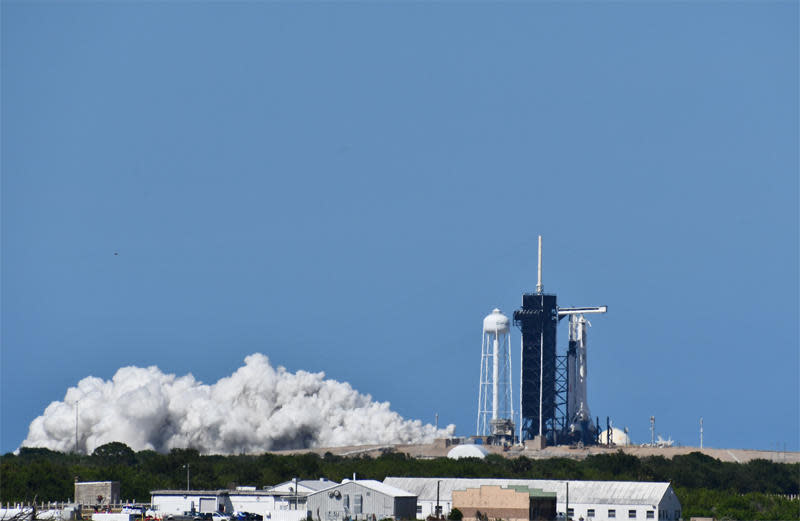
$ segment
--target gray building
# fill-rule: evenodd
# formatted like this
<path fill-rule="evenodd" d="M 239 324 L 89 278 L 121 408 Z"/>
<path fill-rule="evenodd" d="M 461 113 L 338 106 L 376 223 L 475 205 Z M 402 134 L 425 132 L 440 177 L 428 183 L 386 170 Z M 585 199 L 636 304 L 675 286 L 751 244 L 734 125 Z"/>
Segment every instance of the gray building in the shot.
<path fill-rule="evenodd" d="M 120 503 L 120 483 L 116 481 L 80 482 L 76 481 L 74 484 L 75 496 L 75 503 L 83 505 L 107 505 Z"/>
<path fill-rule="evenodd" d="M 372 521 L 384 518 L 403 519 L 416 519 L 417 496 L 404 490 L 373 480 L 345 480 L 340 484 L 334 485 L 328 488 L 307 495 L 307 514 L 316 521 L 336 521 L 357 520 Z"/>

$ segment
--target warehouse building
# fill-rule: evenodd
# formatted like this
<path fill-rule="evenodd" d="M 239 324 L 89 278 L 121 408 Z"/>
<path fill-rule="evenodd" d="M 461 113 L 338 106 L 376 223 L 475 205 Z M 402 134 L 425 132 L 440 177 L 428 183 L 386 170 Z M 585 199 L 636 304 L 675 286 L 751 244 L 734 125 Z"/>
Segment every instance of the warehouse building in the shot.
<path fill-rule="evenodd" d="M 576 481 L 556 480 L 537 480 L 482 478 L 424 478 L 388 477 L 383 481 L 387 485 L 409 491 L 418 497 L 417 518 L 421 519 L 434 514 L 437 504 L 445 517 L 453 507 L 453 492 L 488 485 L 503 487 L 522 486 L 547 492 L 555 492 L 557 497 L 556 506 L 558 514 L 567 515 L 576 521 L 679 521 L 682 517 L 681 505 L 670 484 L 665 482 Z"/>
<path fill-rule="evenodd" d="M 307 495 L 307 516 L 316 521 L 342 521 L 346 520 L 357 521 L 373 521 L 386 518 L 391 518 L 399 520 L 416 518 L 417 497 L 413 494 L 393 486 L 373 480 L 344 480 L 341 484 L 337 484 L 322 490 Z"/>

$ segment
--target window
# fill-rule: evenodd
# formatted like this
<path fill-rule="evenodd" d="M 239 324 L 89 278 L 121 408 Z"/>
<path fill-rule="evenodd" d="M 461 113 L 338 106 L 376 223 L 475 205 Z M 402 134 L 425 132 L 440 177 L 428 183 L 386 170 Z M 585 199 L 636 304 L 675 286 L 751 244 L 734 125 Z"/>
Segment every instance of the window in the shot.
<path fill-rule="evenodd" d="M 416 510 L 417 514 L 421 514 L 422 512 L 422 505 L 417 504 Z"/>
<path fill-rule="evenodd" d="M 595 517 L 595 509 L 588 509 L 587 512 L 587 517 L 591 518 Z"/>
<path fill-rule="evenodd" d="M 675 516 L 674 518 L 676 521 L 680 519 L 681 513 L 681 511 L 679 510 L 675 510 Z"/>
<path fill-rule="evenodd" d="M 343 497 L 343 506 L 345 509 L 349 509 L 350 505 L 350 501 L 349 494 L 345 494 Z"/>
<path fill-rule="evenodd" d="M 608 512 L 608 518 L 611 519 L 612 519 L 616 517 L 616 513 L 615 509 L 609 509 Z"/>
<path fill-rule="evenodd" d="M 362 507 L 363 499 L 361 494 L 356 494 L 358 495 L 354 495 L 354 504 L 353 513 L 356 514 L 362 514 Z"/>
<path fill-rule="evenodd" d="M 567 512 L 567 516 L 569 517 L 573 517 L 574 515 L 574 510 L 573 508 L 569 508 Z"/>
<path fill-rule="evenodd" d="M 649 519 L 654 519 L 654 511 L 650 510 L 649 509 L 646 513 L 646 518 Z"/>
<path fill-rule="evenodd" d="M 628 513 L 628 518 L 631 519 L 636 519 L 636 510 L 629 510 Z"/>

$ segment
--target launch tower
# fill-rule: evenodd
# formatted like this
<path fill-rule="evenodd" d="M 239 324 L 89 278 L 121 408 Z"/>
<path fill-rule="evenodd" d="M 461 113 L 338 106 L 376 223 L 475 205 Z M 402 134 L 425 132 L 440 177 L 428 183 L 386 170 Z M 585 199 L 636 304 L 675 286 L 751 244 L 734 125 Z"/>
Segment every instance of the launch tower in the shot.
<path fill-rule="evenodd" d="M 519 441 L 536 439 L 540 435 L 542 441 L 551 444 L 570 442 L 595 443 L 597 428 L 591 421 L 586 394 L 586 326 L 589 322 L 583 317 L 583 313 L 606 313 L 607 307 L 558 308 L 556 295 L 543 293 L 542 276 L 542 239 L 539 235 L 538 252 L 538 271 L 536 293 L 523 294 L 522 307 L 514 312 L 514 321 L 522 333 L 520 392 L 520 416 Z M 558 356 L 556 347 L 558 322 L 564 316 L 570 316 L 569 346 L 566 356 Z"/>

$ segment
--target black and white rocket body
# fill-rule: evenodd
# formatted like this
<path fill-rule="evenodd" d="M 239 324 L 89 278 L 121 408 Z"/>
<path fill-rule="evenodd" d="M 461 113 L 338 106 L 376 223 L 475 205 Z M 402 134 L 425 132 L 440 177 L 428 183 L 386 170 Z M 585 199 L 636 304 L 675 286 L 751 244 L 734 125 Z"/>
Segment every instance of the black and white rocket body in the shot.
<path fill-rule="evenodd" d="M 570 433 L 583 439 L 583 433 L 589 432 L 594 433 L 596 428 L 592 421 L 587 398 L 587 358 L 586 353 L 587 328 L 590 324 L 583 315 L 570 315 L 569 320 L 568 368 L 569 376 L 568 380 L 569 384 L 567 415 L 569 419 L 569 427 Z"/>

